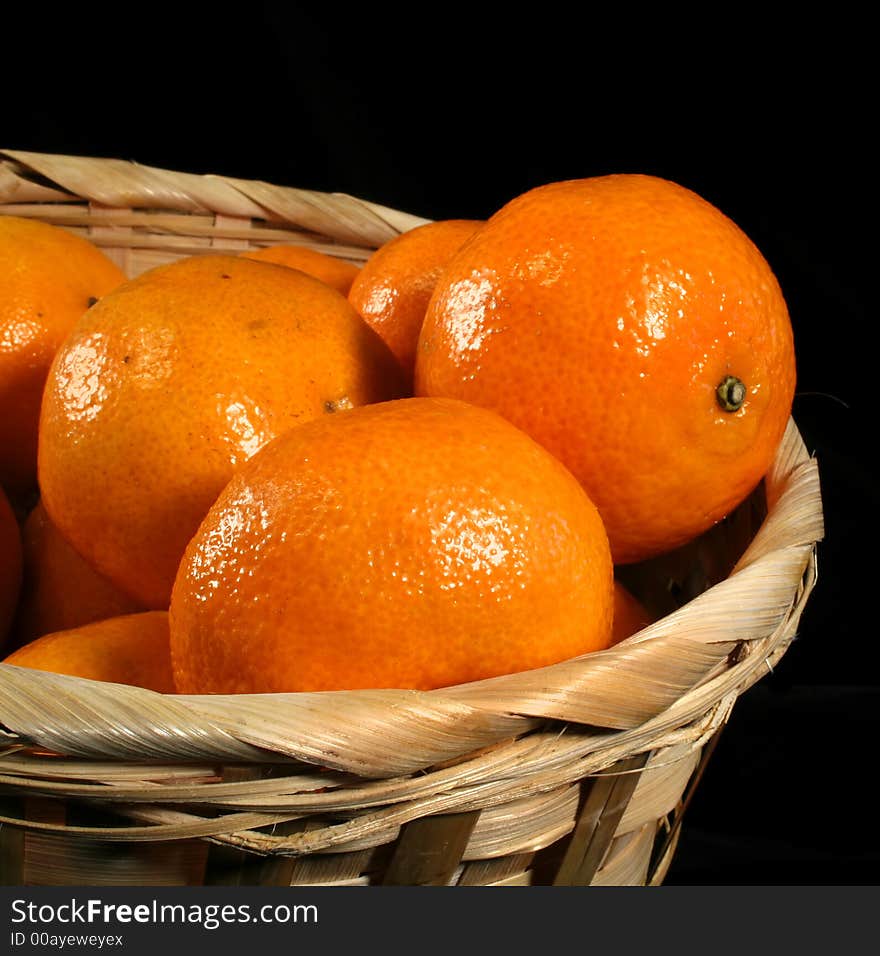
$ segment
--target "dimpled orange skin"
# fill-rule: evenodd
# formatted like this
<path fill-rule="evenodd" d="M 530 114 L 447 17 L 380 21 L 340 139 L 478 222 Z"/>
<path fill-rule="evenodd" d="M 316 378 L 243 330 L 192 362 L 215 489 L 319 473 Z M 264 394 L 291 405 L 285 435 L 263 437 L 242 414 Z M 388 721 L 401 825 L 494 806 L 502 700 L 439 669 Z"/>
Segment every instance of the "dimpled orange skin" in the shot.
<path fill-rule="evenodd" d="M 138 686 L 162 693 L 175 693 L 170 657 L 168 615 L 165 611 L 151 611 L 107 619 L 76 628 L 45 635 L 9 654 L 2 663 L 94 680 Z"/>
<path fill-rule="evenodd" d="M 574 478 L 536 443 L 494 413 L 455 401 L 412 398 L 365 407 L 289 431 L 243 466 L 222 493 L 187 548 L 175 585 L 170 609 L 172 656 L 177 689 L 186 693 L 252 693 L 387 688 L 429 689 L 544 665 L 607 646 L 611 635 L 613 571 L 605 531 L 595 508 Z"/>
<path fill-rule="evenodd" d="M 14 645 L 19 646 L 46 634 L 75 628 L 99 620 L 137 612 L 144 609 L 100 575 L 80 556 L 62 536 L 47 515 L 42 502 L 38 502 L 28 515 L 22 527 L 23 581 L 13 635 Z"/>
<path fill-rule="evenodd" d="M 40 427 L 39 472 L 43 503 L 56 528 L 98 572 L 147 609 L 167 609 L 176 569 L 187 542 L 234 470 L 280 432 L 311 419 L 401 394 L 393 357 L 340 293 L 298 270 L 236 257 L 206 256 L 189 258 L 151 270 L 106 296 L 89 311 L 56 355 L 47 382 Z"/>
<path fill-rule="evenodd" d="M 7 639 L 19 599 L 22 577 L 22 553 L 21 534 L 18 521 L 5 493 L 0 486 L 0 647 L 3 647 Z"/>
<path fill-rule="evenodd" d="M 36 488 L 38 419 L 44 382 L 54 353 L 80 316 L 88 309 L 92 299 L 104 295 L 127 279 L 122 270 L 91 242 L 60 227 L 18 217 L 0 216 L 0 409 L 0 484 L 14 497 L 23 499 Z"/>
<path fill-rule="evenodd" d="M 681 545 L 723 517 L 753 489 L 769 467 L 790 415 L 795 382 L 795 356 L 789 315 L 778 282 L 759 250 L 729 218 L 690 190 L 657 177 L 627 174 L 548 184 L 529 191 L 499 210 L 448 266 L 431 299 L 421 334 L 416 370 L 415 394 L 452 396 L 497 410 L 558 456 L 582 482 L 603 515 L 616 564 L 636 561 Z M 723 411 L 715 391 L 727 374 L 739 378 L 748 390 L 740 411 Z"/>
<path fill-rule="evenodd" d="M 355 279 L 348 294 L 349 301 L 390 347 L 410 382 L 413 378 L 418 338 L 429 300 L 442 270 L 450 259 L 483 223 L 477 220 L 453 219 L 427 223 L 403 233 L 381 246 L 366 262 Z"/>
<path fill-rule="evenodd" d="M 346 296 L 360 268 L 353 263 L 306 247 L 283 244 L 240 253 L 243 257 L 277 264 L 299 269 L 333 287 L 342 294 Z"/>

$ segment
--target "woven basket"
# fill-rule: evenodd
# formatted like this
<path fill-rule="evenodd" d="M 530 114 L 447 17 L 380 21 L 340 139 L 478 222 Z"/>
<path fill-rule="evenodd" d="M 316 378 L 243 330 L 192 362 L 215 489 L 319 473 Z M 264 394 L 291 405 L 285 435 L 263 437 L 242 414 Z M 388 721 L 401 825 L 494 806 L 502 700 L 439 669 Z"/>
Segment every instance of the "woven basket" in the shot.
<path fill-rule="evenodd" d="M 541 669 L 431 692 L 392 690 L 233 696 L 176 696 L 0 665 L 0 882 L 9 885 L 513 885 L 658 885 L 668 871 L 689 797 L 738 696 L 770 671 L 791 643 L 816 577 L 816 548 L 824 533 L 818 470 L 791 421 L 771 471 L 745 504 L 699 539 L 664 557 L 624 569 L 625 582 L 660 619 L 614 648 Z M 123 161 L 0 151 L 0 213 L 32 217 L 82 233 L 106 251 L 130 276 L 185 255 L 231 253 L 278 243 L 299 243 L 358 263 L 389 238 L 426 220 L 355 198 L 221 177 L 174 173 Z"/>

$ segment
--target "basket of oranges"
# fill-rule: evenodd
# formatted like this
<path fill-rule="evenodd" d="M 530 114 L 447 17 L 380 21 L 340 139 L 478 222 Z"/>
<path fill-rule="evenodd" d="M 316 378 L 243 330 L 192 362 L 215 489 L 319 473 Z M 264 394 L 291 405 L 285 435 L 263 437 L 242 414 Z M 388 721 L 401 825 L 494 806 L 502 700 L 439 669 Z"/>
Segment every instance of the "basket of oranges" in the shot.
<path fill-rule="evenodd" d="M 790 414 L 795 382 L 795 340 L 780 286 L 758 249 L 722 212 L 679 184 L 627 173 L 543 185 L 514 198 L 486 220 L 431 221 L 353 197 L 100 159 L 0 151 L 0 394 L 7 412 L 0 430 L 0 624 L 5 642 L 0 670 L 0 854 L 4 884 L 501 885 L 659 885 L 672 861 L 685 807 L 735 702 L 786 653 L 814 584 L 823 523 L 818 471 Z"/>

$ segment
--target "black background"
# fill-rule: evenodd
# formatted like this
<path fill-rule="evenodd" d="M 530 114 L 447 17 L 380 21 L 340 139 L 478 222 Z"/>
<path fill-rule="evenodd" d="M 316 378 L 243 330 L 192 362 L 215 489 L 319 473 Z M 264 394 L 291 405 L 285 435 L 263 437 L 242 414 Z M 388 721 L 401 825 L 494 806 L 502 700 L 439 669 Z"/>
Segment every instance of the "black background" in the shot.
<path fill-rule="evenodd" d="M 760 884 L 875 883 L 880 856 L 872 767 L 878 730 L 878 643 L 872 594 L 878 487 L 873 461 L 877 316 L 867 310 L 877 278 L 877 165 L 869 135 L 876 120 L 867 24 L 854 20 L 784 22 L 777 27 L 747 10 L 705 21 L 699 15 L 629 10 L 616 14 L 588 7 L 575 18 L 553 4 L 481 14 L 479 7 L 427 6 L 392 12 L 290 3 L 189 7 L 161 2 L 142 6 L 77 6 L 74 19 L 20 5 L 2 12 L 4 89 L 0 103 L 0 148 L 117 157 L 174 170 L 221 174 L 352 194 L 431 218 L 483 218 L 524 189 L 553 180 L 627 171 L 663 175 L 697 191 L 736 221 L 758 245 L 780 279 L 793 318 L 800 371 L 794 414 L 822 475 L 827 534 L 819 555 L 819 579 L 796 641 L 777 668 L 738 702 L 691 807 L 668 883 Z"/>

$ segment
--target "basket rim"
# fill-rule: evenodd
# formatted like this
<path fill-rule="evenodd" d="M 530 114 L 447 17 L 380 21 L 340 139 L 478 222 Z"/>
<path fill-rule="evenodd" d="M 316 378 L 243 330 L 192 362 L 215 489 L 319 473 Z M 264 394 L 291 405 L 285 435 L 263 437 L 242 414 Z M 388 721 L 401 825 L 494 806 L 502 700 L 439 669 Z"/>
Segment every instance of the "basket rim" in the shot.
<path fill-rule="evenodd" d="M 210 234 L 218 236 L 224 223 L 236 237 L 235 221 L 266 224 L 258 239 L 267 243 L 291 241 L 325 245 L 328 251 L 360 257 L 399 234 L 431 220 L 347 193 L 305 189 L 210 173 L 180 172 L 115 158 L 43 153 L 0 148 L 0 214 L 46 217 L 54 208 L 63 224 L 71 205 L 86 204 L 97 227 L 114 225 L 115 214 L 126 211 L 132 214 L 130 221 L 167 235 L 175 232 L 174 215 L 216 217 Z M 115 237 L 95 235 L 99 243 L 124 240 L 118 229 Z"/>

